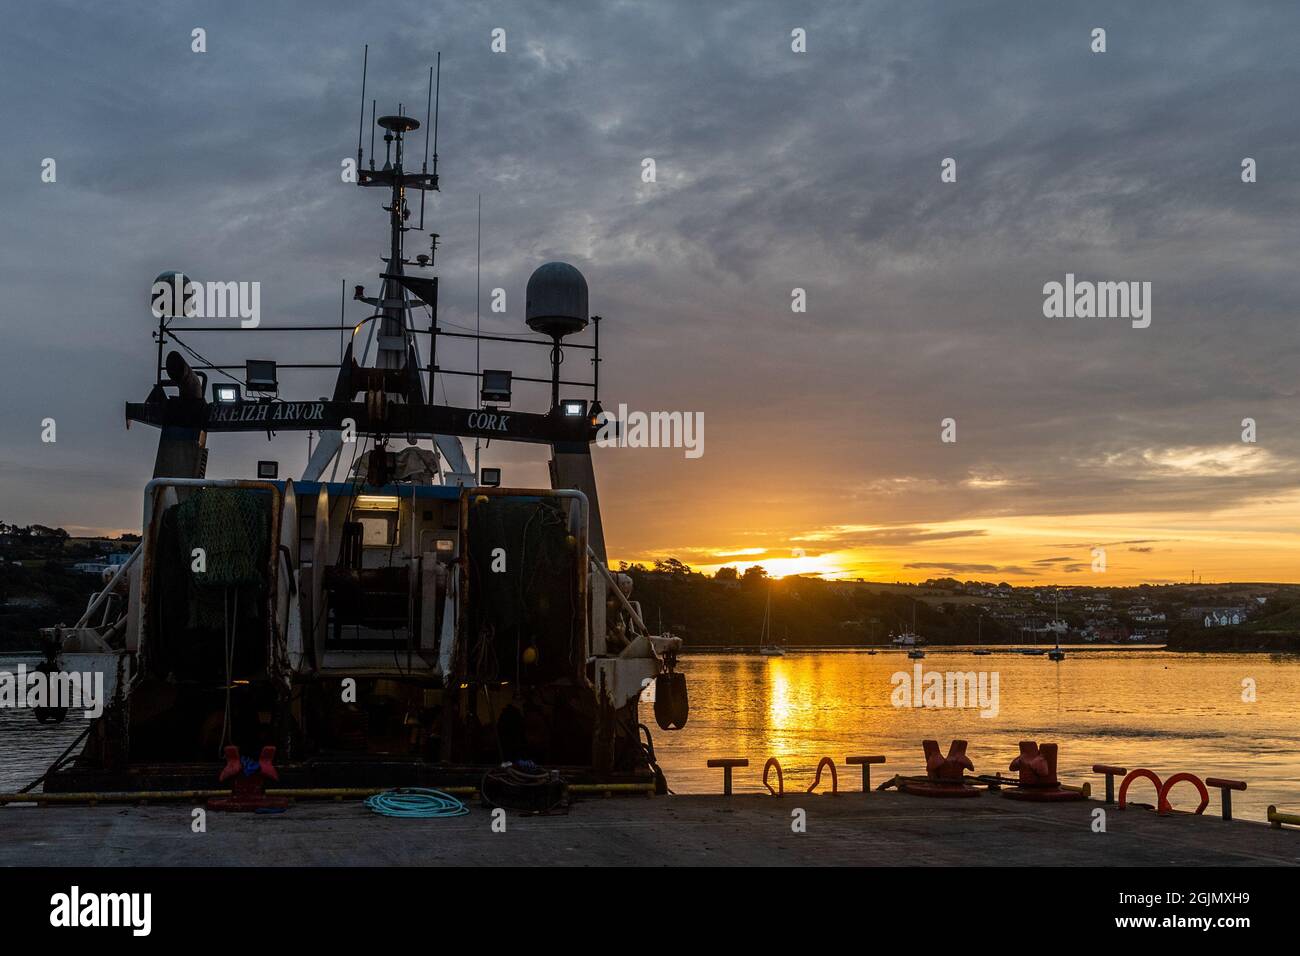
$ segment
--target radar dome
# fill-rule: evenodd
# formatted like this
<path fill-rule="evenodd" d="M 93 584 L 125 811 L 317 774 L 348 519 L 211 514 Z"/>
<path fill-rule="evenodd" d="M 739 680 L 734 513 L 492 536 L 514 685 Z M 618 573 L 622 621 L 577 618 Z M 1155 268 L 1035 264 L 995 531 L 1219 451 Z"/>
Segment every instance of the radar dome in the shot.
<path fill-rule="evenodd" d="M 526 291 L 526 322 L 530 329 L 557 338 L 582 331 L 588 323 L 588 286 L 580 270 L 567 263 L 552 260 L 538 267 L 529 278 Z"/>
<path fill-rule="evenodd" d="M 172 270 L 161 273 L 154 281 L 151 287 L 151 312 L 156 318 L 186 316 L 193 315 L 195 310 L 195 295 L 196 289 L 193 281 L 182 272 Z"/>

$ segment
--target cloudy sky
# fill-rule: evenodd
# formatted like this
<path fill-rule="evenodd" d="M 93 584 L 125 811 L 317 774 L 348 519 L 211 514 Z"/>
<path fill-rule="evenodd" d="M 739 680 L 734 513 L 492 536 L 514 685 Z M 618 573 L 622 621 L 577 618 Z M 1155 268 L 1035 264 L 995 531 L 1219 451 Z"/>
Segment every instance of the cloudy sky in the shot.
<path fill-rule="evenodd" d="M 385 111 L 421 112 L 427 68 L 442 50 L 441 192 L 427 211 L 442 240 L 443 321 L 474 324 L 475 202 L 483 196 L 482 290 L 506 289 L 507 314 L 485 316 L 486 331 L 520 332 L 526 276 L 545 259 L 565 258 L 585 271 L 602 327 L 604 404 L 704 412 L 705 455 L 688 460 L 680 450 L 597 450 L 611 556 L 639 560 L 672 554 L 700 567 L 761 562 L 771 570 L 908 581 L 937 575 L 1082 584 L 1183 580 L 1300 580 L 1300 410 L 1297 241 L 1300 8 L 1293 3 L 822 2 L 394 3 L 41 3 L 10 11 L 0 43 L 2 161 L 0 519 L 87 529 L 136 528 L 157 432 L 124 426 L 122 403 L 145 398 L 153 372 L 147 285 L 161 270 L 179 267 L 197 279 L 260 281 L 263 324 L 336 321 L 340 280 L 374 286 L 387 229 L 376 192 L 342 183 L 339 163 L 355 152 L 362 44 L 370 43 L 369 92 Z M 1084 280 L 1151 282 L 1151 327 L 1119 319 L 1044 318 L 1043 286 L 1072 273 Z M 305 438 L 215 437 L 209 474 L 247 474 L 256 457 L 277 457 L 295 475 L 306 455 Z M 203 352 L 225 363 L 295 348 L 304 360 L 335 358 L 337 342 L 258 333 L 194 339 Z M 545 483 L 544 453 L 491 447 L 483 460 L 505 466 L 511 483 Z M 285 377 L 284 392 L 311 398 L 330 391 L 329 373 Z M 484 355 L 525 375 L 523 355 Z M 1091 574 L 1093 548 L 1106 549 L 1107 574 Z M 1242 158 L 1256 160 L 1259 181 L 1242 183 Z M 207 53 L 191 52 L 193 28 L 206 29 Z M 40 441 L 45 417 L 57 420 L 57 442 Z M 57 182 L 41 182 L 43 159 L 57 160 Z M 957 182 L 940 182 L 943 159 L 956 160 Z M 793 29 L 806 29 L 807 53 L 791 51 Z M 806 289 L 807 312 L 791 311 L 793 288 Z M 1106 53 L 1090 51 L 1095 27 L 1106 29 Z M 658 182 L 642 183 L 643 159 L 654 158 Z M 940 441 L 943 419 L 956 420 L 956 442 Z M 1256 421 L 1257 442 L 1242 442 L 1243 418 Z M 505 31 L 506 53 L 489 48 L 496 28 Z M 469 400 L 467 385 L 450 382 L 451 399 Z"/>

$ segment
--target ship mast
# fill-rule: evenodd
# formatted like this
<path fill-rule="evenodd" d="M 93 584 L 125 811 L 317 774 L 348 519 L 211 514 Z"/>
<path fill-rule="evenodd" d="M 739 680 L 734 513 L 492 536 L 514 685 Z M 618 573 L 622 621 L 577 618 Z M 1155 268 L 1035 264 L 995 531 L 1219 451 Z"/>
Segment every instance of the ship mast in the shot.
<path fill-rule="evenodd" d="M 357 286 L 354 299 L 373 306 L 376 312 L 363 325 L 374 320 L 377 327 L 367 329 L 360 361 L 364 365 L 372 342 L 376 345 L 374 368 L 398 370 L 421 362 L 417 331 L 412 325 L 410 312 L 426 304 L 433 314 L 433 332 L 437 330 L 437 278 L 406 274 L 408 265 L 420 271 L 434 267 L 439 234 L 430 232 L 430 252 L 407 260 L 404 249 L 405 232 L 424 229 L 424 193 L 439 189 L 435 88 L 440 92 L 440 53 L 435 67 L 430 67 L 426 108 L 424 158 L 419 172 L 406 171 L 406 135 L 419 129 L 422 123 L 408 115 L 400 102 L 396 114 L 376 117 L 377 101 L 371 100 L 371 149 L 367 169 L 363 141 L 368 46 L 363 59 L 362 101 L 357 144 L 357 184 L 363 187 L 388 188 L 390 201 L 383 208 L 389 215 L 389 251 L 378 297 L 367 297 L 363 286 Z M 456 484 L 473 484 L 476 479 L 458 437 L 434 435 L 434 441 L 446 466 L 443 480 Z M 316 481 L 342 448 L 341 433 L 325 431 L 303 474 L 304 479 Z M 430 354 L 427 387 L 416 375 L 414 394 L 409 390 L 388 392 L 387 397 L 396 402 L 415 400 L 432 404 L 435 364 Z M 408 189 L 420 192 L 419 227 L 407 226 L 411 216 L 407 196 Z M 375 127 L 382 128 L 385 156 L 382 168 L 376 168 Z M 429 151 L 431 131 L 433 136 L 432 172 Z M 436 345 L 436 337 L 430 343 L 431 354 Z"/>
<path fill-rule="evenodd" d="M 438 95 L 441 61 L 429 70 L 423 161 L 417 171 L 408 170 L 407 136 L 422 126 L 399 102 L 396 113 L 378 116 L 377 101 L 370 99 L 370 154 L 364 148 L 368 48 L 365 53 L 356 157 L 356 183 L 362 187 L 386 189 L 389 236 L 378 296 L 367 296 L 364 286 L 355 285 L 352 300 L 370 305 L 372 312 L 354 324 L 347 320 L 345 293 L 338 324 L 259 326 L 260 332 L 339 334 L 342 354 L 338 363 L 278 362 L 262 359 L 223 365 L 187 348 L 164 313 L 158 330 L 159 342 L 173 339 L 200 363 L 192 365 L 176 351 L 162 360 L 152 392 L 144 403 L 126 403 L 126 418 L 163 429 L 156 475 L 197 478 L 204 473 L 208 432 L 262 432 L 307 431 L 319 434 L 301 480 L 320 481 L 328 467 L 344 462 L 344 432 L 373 443 L 364 481 L 373 486 L 391 485 L 393 458 L 386 445 L 394 435 L 411 443 L 432 439 L 441 458 L 438 469 L 445 484 L 476 487 L 482 479 L 465 454 L 462 439 L 509 441 L 549 445 L 551 488 L 582 491 L 588 502 L 590 548 L 600 562 L 606 557 L 590 446 L 596 441 L 605 415 L 599 401 L 599 316 L 589 314 L 587 281 L 576 267 L 561 261 L 545 262 L 531 273 L 525 291 L 525 323 L 537 338 L 439 327 L 437 276 L 426 274 L 433 267 L 440 236 L 429 232 L 429 251 L 407 258 L 404 233 L 424 229 L 424 193 L 438 190 Z M 483 341 L 547 349 L 551 357 L 549 378 L 515 374 L 511 369 L 483 369 L 478 350 Z M 332 395 L 311 402 L 287 401 L 276 394 L 275 369 L 334 368 L 338 374 Z M 469 377 L 477 384 L 477 401 L 464 406 L 434 401 L 436 379 L 449 375 Z M 549 386 L 550 400 L 545 412 L 526 411 L 513 402 L 512 383 Z M 476 342 L 473 370 L 440 364 L 440 340 Z M 591 352 L 592 381 L 559 377 L 564 348 Z M 246 371 L 248 391 L 241 396 L 239 384 L 213 383 L 211 401 L 205 401 L 207 371 L 231 378 L 240 368 Z M 186 326 L 184 334 L 237 332 L 226 325 Z M 412 225 L 411 191 L 421 193 L 419 226 Z M 259 462 L 260 477 L 277 477 L 278 462 Z M 572 341 L 591 322 L 597 331 L 591 343 Z M 377 129 L 384 130 L 384 161 L 380 168 L 375 142 Z M 415 328 L 415 311 L 430 309 L 428 327 Z M 500 469 L 493 469 L 484 486 L 500 483 Z M 591 395 L 561 397 L 560 387 Z M 428 335 L 427 357 L 422 357 L 420 337 Z M 177 276 L 176 286 L 187 289 L 187 280 Z"/>

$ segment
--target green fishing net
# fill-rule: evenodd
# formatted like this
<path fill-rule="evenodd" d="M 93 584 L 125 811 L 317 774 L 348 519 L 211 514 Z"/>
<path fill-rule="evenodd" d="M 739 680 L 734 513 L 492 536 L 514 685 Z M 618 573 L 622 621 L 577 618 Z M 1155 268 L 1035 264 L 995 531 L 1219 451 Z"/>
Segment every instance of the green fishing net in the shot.
<path fill-rule="evenodd" d="M 257 600 L 265 591 L 267 570 L 271 496 L 265 492 L 236 488 L 203 488 L 175 507 L 176 544 L 187 581 L 190 613 L 188 622 L 191 627 L 222 628 L 226 618 L 231 592 L 238 594 L 240 617 L 255 617 L 259 612 Z M 204 550 L 205 569 L 199 573 L 193 570 L 195 548 Z"/>

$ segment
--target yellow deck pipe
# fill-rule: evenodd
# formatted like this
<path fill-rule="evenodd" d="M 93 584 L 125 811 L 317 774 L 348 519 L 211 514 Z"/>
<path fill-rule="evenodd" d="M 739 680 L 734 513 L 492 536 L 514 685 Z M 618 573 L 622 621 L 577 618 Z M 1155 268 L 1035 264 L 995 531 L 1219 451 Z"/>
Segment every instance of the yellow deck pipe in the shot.
<path fill-rule="evenodd" d="M 1267 809 L 1267 820 L 1272 827 L 1280 829 L 1283 824 L 1300 826 L 1300 813 L 1295 813 L 1279 812 L 1275 805 L 1269 805 Z"/>
<path fill-rule="evenodd" d="M 56 804 L 139 803 L 170 801 L 201 800 L 230 796 L 230 790 L 203 789 L 199 790 L 178 790 L 122 792 L 14 793 L 0 793 L 0 806 L 10 803 Z M 368 797 L 392 788 L 373 788 L 275 788 L 266 790 L 266 795 L 298 799 L 358 799 Z M 609 794 L 654 793 L 654 783 L 609 783 L 605 784 L 570 784 L 567 791 L 574 794 Z M 451 786 L 437 789 L 454 796 L 475 796 L 480 792 L 476 786 Z"/>

